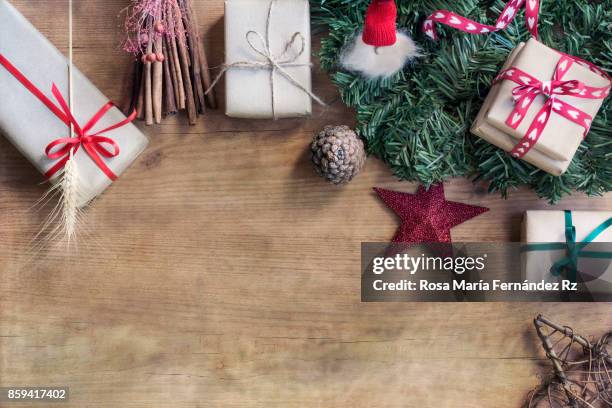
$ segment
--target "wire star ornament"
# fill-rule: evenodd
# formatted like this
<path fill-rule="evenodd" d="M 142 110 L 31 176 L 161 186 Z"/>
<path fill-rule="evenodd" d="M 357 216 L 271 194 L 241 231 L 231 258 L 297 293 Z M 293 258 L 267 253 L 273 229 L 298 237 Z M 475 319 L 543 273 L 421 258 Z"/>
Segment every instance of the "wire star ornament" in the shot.
<path fill-rule="evenodd" d="M 594 342 L 577 333 L 570 327 L 560 325 L 539 314 L 534 320 L 536 331 L 546 355 L 552 362 L 552 377 L 548 378 L 539 386 L 530 392 L 524 407 L 529 408 L 607 408 L 612 407 L 612 331 L 607 332 L 598 341 Z"/>
<path fill-rule="evenodd" d="M 423 186 L 419 186 L 416 194 L 404 193 L 375 187 L 374 190 L 387 206 L 393 210 L 400 218 L 402 222 L 392 241 L 396 243 L 418 243 L 431 242 L 452 243 L 450 229 L 455 226 L 490 210 L 488 208 L 449 201 L 445 199 L 443 184 L 433 185 L 427 191 Z"/>

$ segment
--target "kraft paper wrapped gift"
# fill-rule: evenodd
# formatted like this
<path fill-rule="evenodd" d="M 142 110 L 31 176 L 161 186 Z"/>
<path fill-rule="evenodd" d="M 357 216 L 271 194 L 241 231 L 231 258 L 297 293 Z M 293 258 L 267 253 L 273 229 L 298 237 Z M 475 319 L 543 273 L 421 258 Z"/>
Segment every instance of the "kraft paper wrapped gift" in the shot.
<path fill-rule="evenodd" d="M 536 97 L 517 129 L 513 129 L 505 123 L 515 106 L 512 91 L 518 84 L 509 80 L 503 80 L 492 87 L 471 129 L 472 133 L 507 151 L 511 151 L 524 136 L 546 100 L 541 94 Z M 565 172 L 584 137 L 584 128 L 553 111 L 538 141 L 522 159 L 547 172 L 557 176 Z M 510 55 L 502 70 L 512 67 L 516 67 L 543 82 L 551 80 L 561 54 L 532 38 L 526 43 L 519 44 Z M 577 63 L 573 63 L 563 77 L 563 80 L 578 80 L 591 87 L 605 87 L 610 85 L 610 81 Z M 556 95 L 557 98 L 594 117 L 602 105 L 603 99 L 590 99 L 574 97 L 570 95 Z"/>
<path fill-rule="evenodd" d="M 69 128 L 5 68 L 0 65 L 0 93 L 2 97 L 0 104 L 0 132 L 44 175 L 58 162 L 47 157 L 45 153 L 46 146 L 55 139 L 69 136 Z M 0 53 L 54 103 L 55 99 L 51 92 L 52 84 L 56 85 L 63 96 L 68 102 L 68 64 L 66 58 L 27 20 L 6 0 L 0 0 Z M 133 124 L 129 124 L 103 134 L 118 143 L 120 150 L 119 156 L 111 158 L 100 157 L 117 177 L 124 172 L 148 144 L 148 140 Z M 73 70 L 74 103 L 73 114 L 79 124 L 83 127 L 109 100 L 77 69 Z M 77 152 L 74 157 L 78 166 L 83 193 L 81 207 L 103 192 L 113 181 L 96 165 L 82 147 Z M 127 119 L 117 108 L 111 108 L 91 131 L 101 130 Z"/>
<path fill-rule="evenodd" d="M 303 90 L 311 91 L 311 49 L 309 4 L 307 0 L 225 0 L 225 32 L 226 64 L 229 68 L 226 73 L 226 114 L 231 117 L 256 119 L 300 117 L 310 115 L 312 108 L 311 97 Z M 266 63 L 266 58 L 259 53 L 265 51 L 266 27 L 269 7 L 272 7 L 269 24 L 269 51 L 279 61 L 290 61 L 281 67 L 305 89 L 301 89 L 277 71 L 271 75 L 270 67 L 235 66 L 241 64 Z M 296 32 L 300 34 L 285 54 L 283 51 Z M 304 41 L 304 48 L 300 54 L 302 37 Z M 272 96 L 272 87 L 274 87 L 274 103 Z"/>
<path fill-rule="evenodd" d="M 565 234 L 566 222 L 566 216 L 565 211 L 555 211 L 541 210 L 539 211 L 528 211 L 524 214 L 522 229 L 522 242 L 525 244 L 521 252 L 521 259 L 523 278 L 533 282 L 537 282 L 543 280 L 547 282 L 558 282 L 562 277 L 551 274 L 551 268 L 554 264 L 567 256 L 567 249 L 562 245 L 557 245 L 558 248 L 549 249 L 551 243 L 567 243 Z M 578 257 L 578 268 L 581 278 L 591 293 L 612 294 L 612 227 L 601 228 L 601 233 L 594 238 L 591 245 L 584 246 L 583 250 L 600 253 L 609 253 L 611 257 L 592 258 L 586 257 Z M 612 211 L 571 211 L 571 223 L 575 228 L 576 233 L 575 242 L 579 243 L 584 241 L 587 236 L 612 217 Z"/>

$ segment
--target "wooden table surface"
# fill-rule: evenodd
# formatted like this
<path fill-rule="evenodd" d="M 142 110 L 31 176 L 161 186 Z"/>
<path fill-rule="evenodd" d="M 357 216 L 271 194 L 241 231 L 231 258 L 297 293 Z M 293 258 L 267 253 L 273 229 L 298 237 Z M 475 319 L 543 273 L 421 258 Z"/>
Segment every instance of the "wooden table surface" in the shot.
<path fill-rule="evenodd" d="M 229 120 L 221 111 L 210 112 L 194 127 L 187 126 L 185 116 L 168 119 L 160 126 L 143 129 L 152 141 L 145 153 L 88 211 L 86 231 L 76 255 L 65 257 L 57 247 L 35 255 L 27 248 L 44 215 L 29 209 L 45 190 L 41 177 L 3 137 L 0 142 L 0 386 L 23 385 L 70 386 L 70 407 L 509 407 L 517 407 L 549 367 L 531 325 L 532 318 L 539 312 L 590 335 L 600 335 L 612 326 L 610 304 L 428 304 L 424 303 L 360 304 L 360 242 L 390 240 L 398 219 L 377 200 L 371 189 L 373 185 L 410 192 L 417 186 L 395 180 L 382 163 L 370 157 L 365 172 L 343 189 L 326 185 L 313 173 L 306 150 L 313 133 L 327 124 L 354 124 L 354 113 L 342 106 L 331 83 L 317 67 L 313 87 L 332 104 L 326 112 L 317 108 L 311 119 L 272 121 Z M 131 59 L 120 50 L 121 22 L 118 16 L 129 0 L 75 0 L 75 62 L 109 98 L 121 101 L 127 98 Z M 454 241 L 517 241 L 522 211 L 550 207 L 529 191 L 515 191 L 508 201 L 486 193 L 486 186 L 459 179 L 445 183 L 447 199 L 491 207 L 491 211 L 452 230 Z M 13 0 L 14 4 L 61 50 L 67 49 L 67 0 Z M 221 64 L 223 56 L 223 1 L 195 0 L 211 65 Z M 553 208 L 611 209 L 612 197 L 588 198 L 578 194 Z"/>

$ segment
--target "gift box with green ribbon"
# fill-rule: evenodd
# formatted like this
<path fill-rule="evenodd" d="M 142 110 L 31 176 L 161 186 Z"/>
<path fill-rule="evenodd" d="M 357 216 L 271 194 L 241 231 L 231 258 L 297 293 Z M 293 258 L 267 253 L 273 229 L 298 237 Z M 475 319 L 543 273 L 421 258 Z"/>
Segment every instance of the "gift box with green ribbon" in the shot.
<path fill-rule="evenodd" d="M 612 294 L 612 211 L 567 211 L 527 211 L 523 221 L 523 244 L 521 248 L 523 278 L 530 281 L 558 282 L 562 280 L 567 280 L 577 283 L 593 294 Z"/>

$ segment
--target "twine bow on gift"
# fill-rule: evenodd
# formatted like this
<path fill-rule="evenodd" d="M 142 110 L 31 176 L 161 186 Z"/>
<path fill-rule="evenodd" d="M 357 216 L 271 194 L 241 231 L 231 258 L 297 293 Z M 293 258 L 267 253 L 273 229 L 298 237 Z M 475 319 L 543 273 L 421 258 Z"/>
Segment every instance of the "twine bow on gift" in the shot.
<path fill-rule="evenodd" d="M 89 133 L 114 105 L 111 101 L 106 104 L 89 120 L 85 126 L 81 127 L 73 115 L 65 99 L 55 84 L 52 85 L 52 93 L 58 103 L 58 106 L 40 90 L 4 56 L 0 53 L 0 64 L 12 75 L 59 119 L 69 127 L 73 127 L 75 137 L 64 137 L 54 140 L 46 146 L 45 153 L 50 160 L 59 160 L 44 174 L 48 179 L 52 178 L 68 161 L 78 150 L 82 146 L 92 160 L 106 175 L 110 179 L 114 181 L 118 178 L 114 173 L 105 163 L 101 157 L 112 158 L 118 156 L 120 152 L 119 146 L 113 139 L 103 136 L 103 134 L 126 125 L 135 119 L 136 115 L 135 111 L 126 119 L 93 134 Z"/>
<path fill-rule="evenodd" d="M 252 60 L 238 61 L 228 64 L 224 64 L 220 72 L 206 91 L 205 94 L 209 93 L 229 69 L 234 68 L 261 69 L 270 69 L 269 81 L 271 92 L 271 106 L 273 119 L 277 119 L 276 110 L 276 100 L 275 81 L 276 73 L 280 74 L 293 85 L 305 93 L 312 99 L 322 106 L 327 106 L 324 102 L 291 75 L 285 68 L 311 66 L 311 63 L 300 63 L 296 61 L 304 54 L 306 44 L 304 36 L 299 32 L 295 32 L 286 43 L 281 53 L 276 55 L 272 52 L 270 44 L 270 34 L 272 10 L 276 0 L 271 0 L 267 13 L 265 37 L 257 31 L 250 30 L 244 35 L 249 46 L 253 51 L 264 59 L 263 61 L 257 60 Z M 295 52 L 294 47 L 297 40 L 301 41 L 299 50 Z M 255 43 L 254 38 L 258 39 L 260 44 Z"/>
<path fill-rule="evenodd" d="M 609 218 L 600 224 L 592 231 L 580 242 L 576 242 L 576 229 L 573 223 L 571 210 L 564 211 L 565 225 L 565 243 L 545 243 L 529 244 L 522 247 L 520 252 L 561 250 L 565 250 L 566 254 L 563 258 L 554 263 L 550 269 L 552 276 L 560 276 L 565 273 L 566 279 L 576 283 L 578 270 L 577 264 L 579 258 L 589 258 L 612 259 L 612 252 L 596 251 L 589 251 L 583 250 L 599 235 L 612 225 L 612 218 Z"/>
<path fill-rule="evenodd" d="M 514 158 L 521 158 L 537 143 L 553 112 L 562 116 L 566 119 L 584 128 L 583 137 L 586 137 L 592 122 L 591 116 L 558 98 L 559 95 L 590 99 L 604 99 L 608 94 L 611 87 L 590 87 L 577 80 L 563 80 L 564 76 L 574 62 L 574 58 L 562 53 L 550 81 L 541 81 L 520 69 L 512 67 L 501 72 L 494 80 L 494 84 L 505 80 L 509 80 L 518 84 L 513 90 L 512 94 L 516 104 L 505 123 L 513 129 L 517 129 L 538 95 L 544 96 L 546 100 L 543 106 L 537 114 L 523 137 L 510 153 Z"/>

